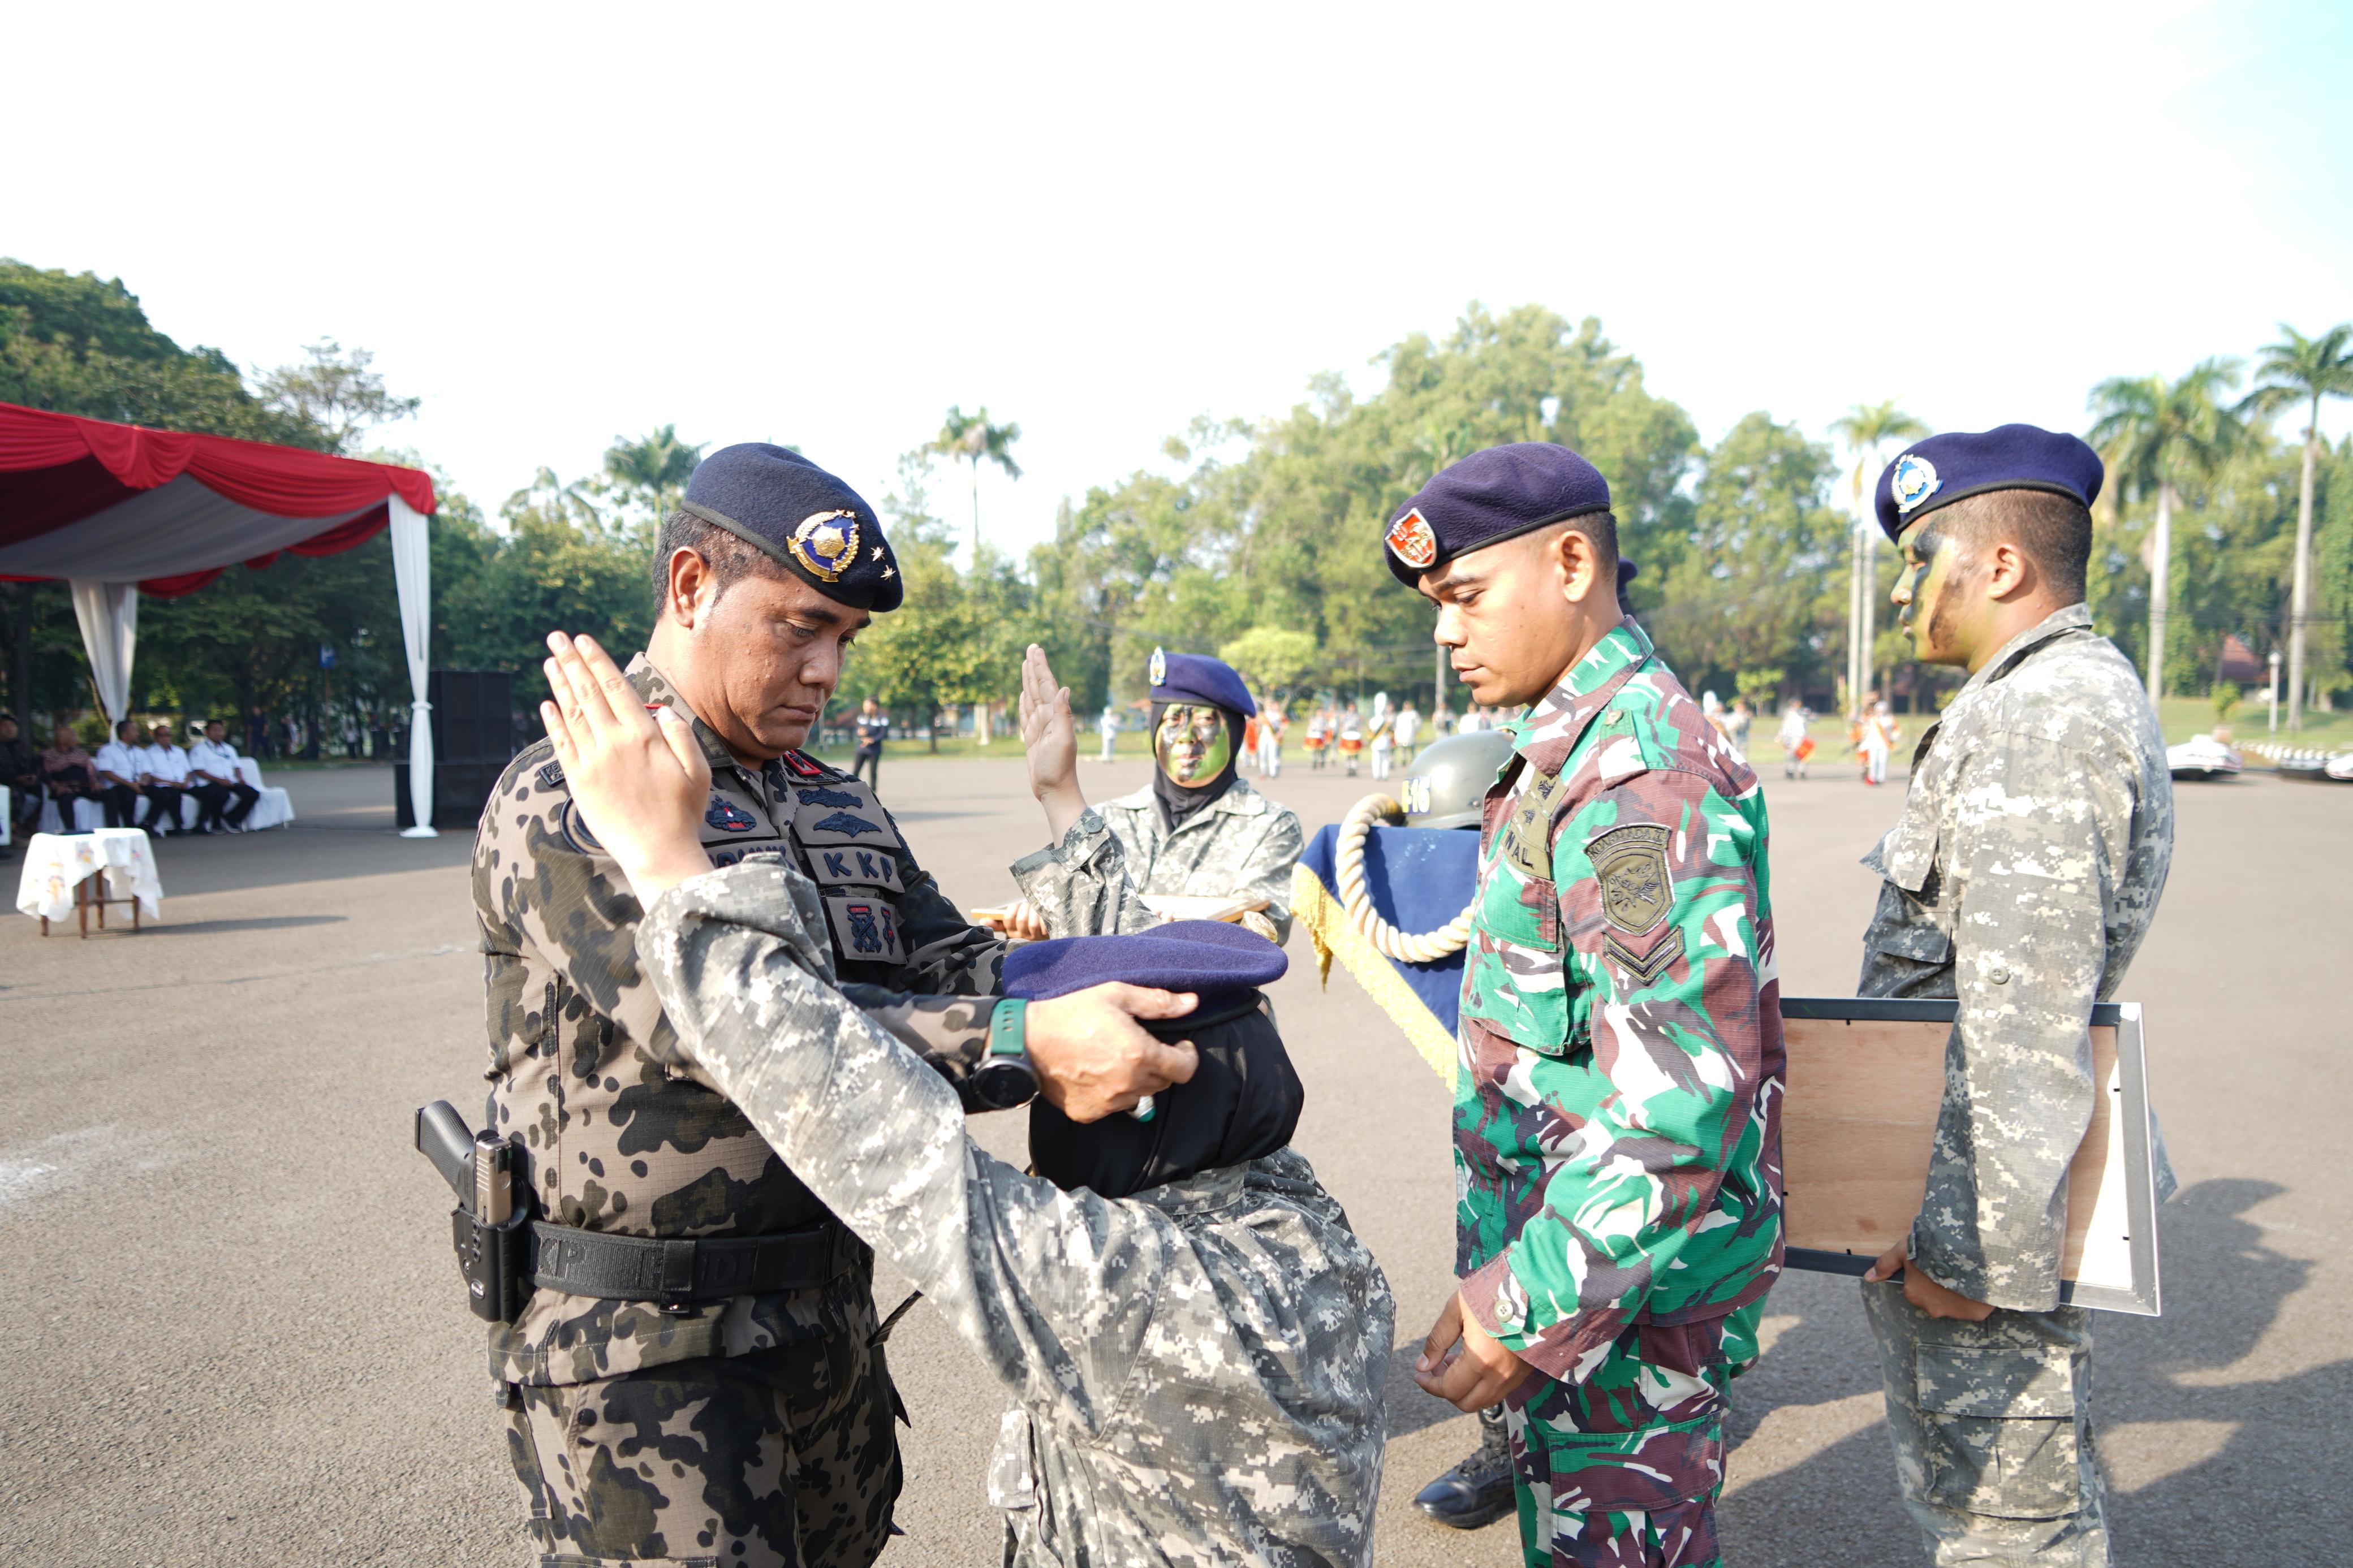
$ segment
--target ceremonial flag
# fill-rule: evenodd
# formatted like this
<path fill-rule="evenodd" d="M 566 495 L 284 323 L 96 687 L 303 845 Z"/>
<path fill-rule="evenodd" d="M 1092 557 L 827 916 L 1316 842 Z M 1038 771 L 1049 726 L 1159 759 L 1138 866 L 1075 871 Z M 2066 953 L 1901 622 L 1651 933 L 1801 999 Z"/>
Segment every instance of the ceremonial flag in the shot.
<path fill-rule="evenodd" d="M 1335 956 L 1400 1028 L 1431 1068 L 1451 1084 L 1459 1058 L 1455 1037 L 1465 957 L 1461 947 L 1430 962 L 1411 962 L 1385 953 L 1373 932 L 1381 924 L 1409 936 L 1443 931 L 1463 915 L 1476 890 L 1480 833 L 1472 829 L 1369 826 L 1363 838 L 1360 867 L 1363 881 L 1359 912 L 1353 915 L 1343 895 L 1342 826 L 1333 824 L 1318 830 L 1294 869 L 1292 910 L 1314 942 L 1320 975 L 1326 980 Z"/>

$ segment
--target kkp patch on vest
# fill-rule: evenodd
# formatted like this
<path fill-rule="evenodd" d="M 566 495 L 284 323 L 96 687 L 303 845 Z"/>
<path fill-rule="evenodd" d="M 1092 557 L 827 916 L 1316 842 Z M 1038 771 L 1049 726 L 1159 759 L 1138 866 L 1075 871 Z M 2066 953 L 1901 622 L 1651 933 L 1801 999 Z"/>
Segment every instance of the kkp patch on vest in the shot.
<path fill-rule="evenodd" d="M 822 887 L 853 886 L 885 889 L 896 894 L 905 891 L 896 856 L 886 850 L 871 847 L 823 847 L 804 846 L 811 878 Z"/>
<path fill-rule="evenodd" d="M 838 955 L 843 962 L 895 964 L 904 963 L 905 952 L 899 934 L 895 907 L 884 900 L 843 893 L 829 893 L 824 896 Z"/>
<path fill-rule="evenodd" d="M 1641 936 L 1653 930 L 1666 916 L 1673 903 L 1666 846 L 1672 830 L 1664 826 L 1637 824 L 1614 828 L 1593 838 L 1586 848 L 1599 887 L 1602 911 L 1609 923 L 1630 935 Z"/>

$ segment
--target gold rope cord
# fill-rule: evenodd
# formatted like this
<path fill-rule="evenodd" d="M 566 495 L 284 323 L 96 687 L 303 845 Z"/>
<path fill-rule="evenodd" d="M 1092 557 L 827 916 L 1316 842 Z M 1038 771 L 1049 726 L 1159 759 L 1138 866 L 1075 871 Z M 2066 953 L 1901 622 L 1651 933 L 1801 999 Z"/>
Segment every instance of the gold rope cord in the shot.
<path fill-rule="evenodd" d="M 1382 953 L 1403 962 L 1432 963 L 1463 950 L 1468 942 L 1477 896 L 1448 926 L 1419 934 L 1402 932 L 1381 917 L 1373 907 L 1363 872 L 1364 842 L 1375 819 L 1402 823 L 1404 811 L 1395 798 L 1377 793 L 1364 797 L 1343 819 L 1336 845 L 1335 869 L 1336 892 L 1352 925 Z"/>

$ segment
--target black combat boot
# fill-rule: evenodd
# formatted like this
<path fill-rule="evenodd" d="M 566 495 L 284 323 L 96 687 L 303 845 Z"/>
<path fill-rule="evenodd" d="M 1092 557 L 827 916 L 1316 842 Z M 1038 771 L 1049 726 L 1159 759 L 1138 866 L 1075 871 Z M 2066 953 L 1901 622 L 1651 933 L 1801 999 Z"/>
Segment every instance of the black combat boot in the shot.
<path fill-rule="evenodd" d="M 1414 1506 L 1432 1520 L 1456 1529 L 1477 1530 L 1514 1511 L 1514 1479 L 1502 1406 L 1498 1405 L 1478 1413 L 1482 1429 L 1480 1446 L 1466 1458 L 1422 1489 L 1412 1500 Z"/>

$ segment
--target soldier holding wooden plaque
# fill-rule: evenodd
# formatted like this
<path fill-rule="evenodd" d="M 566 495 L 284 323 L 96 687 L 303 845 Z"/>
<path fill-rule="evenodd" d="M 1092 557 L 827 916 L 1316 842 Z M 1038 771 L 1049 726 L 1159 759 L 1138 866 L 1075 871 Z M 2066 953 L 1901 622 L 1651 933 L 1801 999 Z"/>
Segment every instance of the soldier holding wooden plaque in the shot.
<path fill-rule="evenodd" d="M 2172 1184 L 2139 1091 L 2138 1009 L 2110 1005 L 2156 910 L 2169 862 L 2174 816 L 2162 732 L 2131 664 L 2093 628 L 2083 594 L 2102 462 L 2076 437 L 2017 425 L 1918 441 L 1890 464 L 1877 484 L 1877 517 L 1905 562 L 1893 598 L 1918 658 L 1966 668 L 1971 677 L 1916 751 L 1903 818 L 1864 860 L 1885 879 L 1865 945 L 1858 1005 L 1836 1026 L 1849 1031 L 1901 1026 L 1914 1011 L 1949 1012 L 1942 1088 L 1917 1215 L 1865 1274 L 1865 1303 L 1880 1350 L 1901 1488 L 1937 1563 L 2106 1563 L 2106 1533 L 2087 1401 L 2092 1341 L 2084 1267 L 2120 1256 L 2128 1284 L 2095 1304 L 2155 1310 L 2153 1207 Z M 1809 1215 L 1807 1157 L 1792 1142 L 1788 1162 L 1791 1249 L 1834 1242 L 1835 1215 Z M 1806 1056 L 1792 1005 L 1790 1100 L 1799 1101 Z M 1886 1180 L 1921 1182 L 1916 1157 L 1882 1165 Z M 1896 1099 L 1900 1040 L 1876 1057 Z"/>

